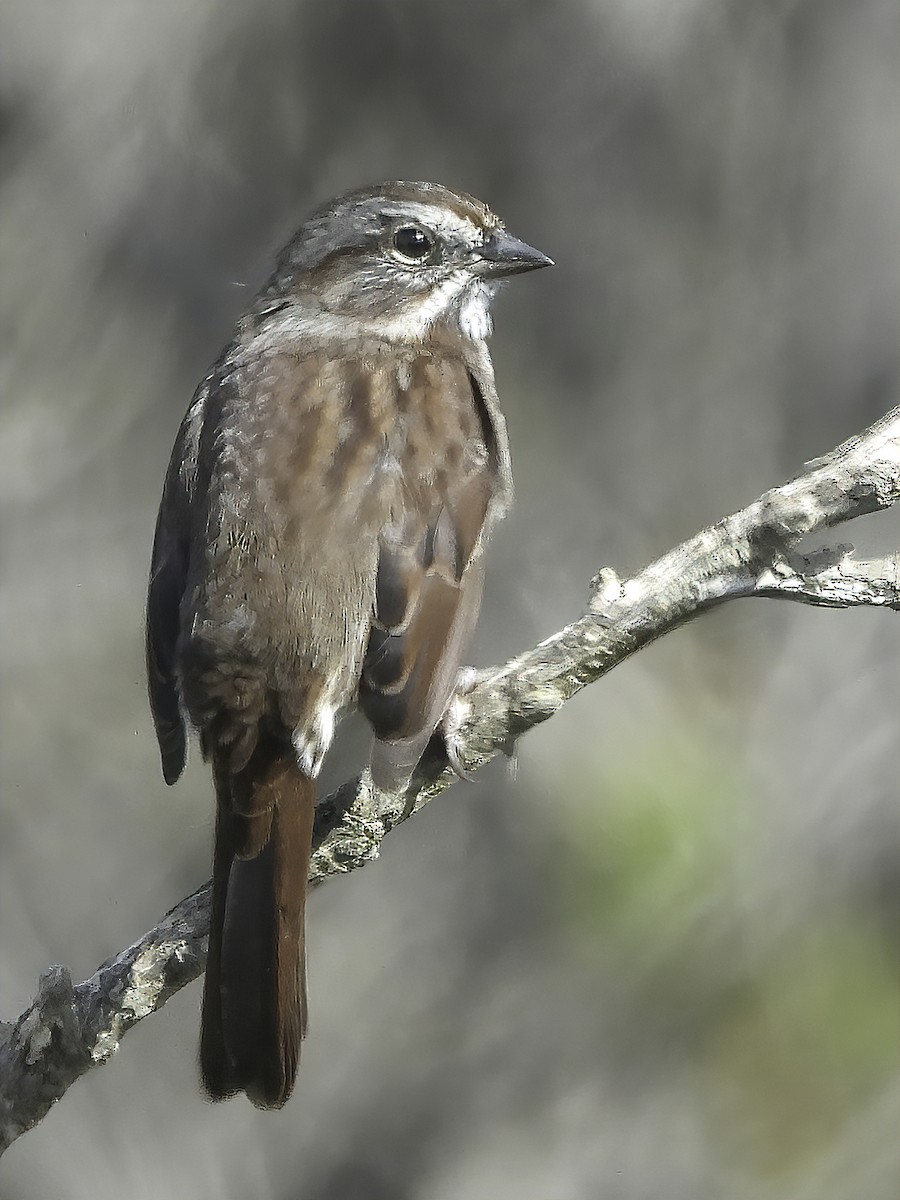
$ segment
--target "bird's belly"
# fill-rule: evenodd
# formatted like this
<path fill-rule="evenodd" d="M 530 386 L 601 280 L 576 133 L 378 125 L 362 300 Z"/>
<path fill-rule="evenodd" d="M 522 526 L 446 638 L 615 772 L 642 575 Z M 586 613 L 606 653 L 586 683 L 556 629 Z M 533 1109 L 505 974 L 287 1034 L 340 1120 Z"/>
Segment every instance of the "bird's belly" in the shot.
<path fill-rule="evenodd" d="M 292 737 L 300 762 L 310 774 L 316 774 L 340 714 L 354 700 L 373 609 L 376 568 L 375 538 L 349 540 L 338 531 L 312 539 L 291 537 L 283 531 L 224 525 L 186 595 L 179 660 L 182 695 L 192 720 L 199 729 L 215 729 L 217 740 L 236 738 L 242 728 L 264 726 Z"/>

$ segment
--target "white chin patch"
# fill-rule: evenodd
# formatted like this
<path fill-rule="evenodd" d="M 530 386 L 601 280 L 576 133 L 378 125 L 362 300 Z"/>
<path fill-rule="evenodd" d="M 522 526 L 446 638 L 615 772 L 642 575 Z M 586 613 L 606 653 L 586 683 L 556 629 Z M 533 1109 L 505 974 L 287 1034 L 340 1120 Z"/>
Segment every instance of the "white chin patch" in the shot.
<path fill-rule="evenodd" d="M 336 708 L 330 704 L 323 704 L 317 712 L 312 726 L 295 731 L 292 739 L 298 763 L 302 771 L 311 778 L 316 778 L 333 739 L 335 730 Z"/>
<path fill-rule="evenodd" d="M 471 339 L 478 341 L 486 339 L 492 333 L 492 325 L 489 308 L 495 288 L 483 281 L 477 281 L 468 288 L 464 294 L 460 306 L 460 326 L 464 334 Z"/>
<path fill-rule="evenodd" d="M 489 305 L 494 293 L 495 286 L 480 280 L 473 280 L 467 272 L 457 271 L 439 285 L 419 298 L 408 303 L 393 318 L 377 323 L 377 332 L 388 340 L 395 341 L 415 342 L 425 338 L 437 321 L 457 319 L 462 333 L 471 340 L 484 340 L 491 332 L 492 326 L 489 314 Z"/>

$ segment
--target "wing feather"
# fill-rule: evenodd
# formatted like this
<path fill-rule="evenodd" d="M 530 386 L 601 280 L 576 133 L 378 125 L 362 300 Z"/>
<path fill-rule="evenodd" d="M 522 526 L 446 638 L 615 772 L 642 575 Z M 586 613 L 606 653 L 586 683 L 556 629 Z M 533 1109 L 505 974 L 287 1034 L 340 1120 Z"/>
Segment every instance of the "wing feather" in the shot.
<path fill-rule="evenodd" d="M 408 482 L 402 515 L 381 530 L 374 617 L 364 661 L 359 696 L 360 706 L 375 730 L 377 740 L 371 763 L 375 782 L 384 787 L 403 786 L 448 705 L 479 610 L 482 587 L 481 545 L 493 502 L 503 493 L 502 465 L 494 451 L 499 438 L 483 405 L 481 393 L 468 372 L 459 372 L 448 395 L 448 373 L 443 373 L 443 404 L 457 403 L 465 413 L 463 444 L 453 447 L 456 462 L 453 470 L 436 471 L 426 484 L 420 477 Z"/>
<path fill-rule="evenodd" d="M 180 777 L 185 765 L 187 734 L 180 696 L 176 668 L 182 606 L 189 570 L 188 522 L 193 476 L 188 473 L 196 467 L 198 444 L 205 413 L 206 387 L 204 383 L 198 391 L 180 429 L 171 458 L 156 525 L 148 591 L 146 619 L 146 653 L 150 704 L 160 750 L 164 779 L 171 785 Z"/>

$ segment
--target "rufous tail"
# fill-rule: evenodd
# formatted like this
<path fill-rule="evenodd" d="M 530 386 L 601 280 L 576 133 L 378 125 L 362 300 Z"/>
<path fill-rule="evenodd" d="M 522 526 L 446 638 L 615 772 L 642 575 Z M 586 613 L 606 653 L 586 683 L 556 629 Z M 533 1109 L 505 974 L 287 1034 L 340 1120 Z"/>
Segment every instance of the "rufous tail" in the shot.
<path fill-rule="evenodd" d="M 315 803 L 315 782 L 299 769 L 291 747 L 259 743 L 242 771 L 229 773 L 226 760 L 213 755 L 217 808 L 209 948 L 202 1007 L 200 1057 L 203 1086 L 211 1099 L 222 1099 L 241 1091 L 259 1108 L 279 1108 L 290 1098 L 307 1020 L 304 931 L 305 905 Z"/>

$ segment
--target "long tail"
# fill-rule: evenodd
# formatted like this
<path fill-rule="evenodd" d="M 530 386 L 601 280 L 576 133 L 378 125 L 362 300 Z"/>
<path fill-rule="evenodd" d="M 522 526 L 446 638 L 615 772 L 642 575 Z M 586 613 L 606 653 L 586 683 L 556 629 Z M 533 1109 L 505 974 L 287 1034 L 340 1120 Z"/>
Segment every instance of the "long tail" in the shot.
<path fill-rule="evenodd" d="M 315 782 L 300 771 L 292 751 L 260 744 L 242 770 L 234 775 L 214 756 L 217 808 L 210 937 L 202 1008 L 200 1057 L 203 1085 L 211 1099 L 222 1099 L 242 1090 L 258 1108 L 280 1108 L 293 1089 L 307 1018 L 304 931 L 305 903 L 315 803 Z"/>

